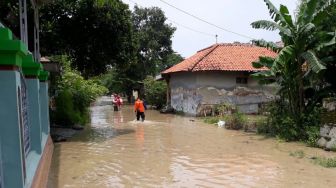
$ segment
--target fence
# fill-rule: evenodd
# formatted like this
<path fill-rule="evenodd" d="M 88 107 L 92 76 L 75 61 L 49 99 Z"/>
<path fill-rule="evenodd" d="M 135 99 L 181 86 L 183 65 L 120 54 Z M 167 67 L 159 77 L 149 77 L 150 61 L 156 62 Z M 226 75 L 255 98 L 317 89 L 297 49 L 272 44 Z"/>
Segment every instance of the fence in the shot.
<path fill-rule="evenodd" d="M 21 73 L 21 90 L 20 94 L 21 98 L 19 99 L 21 104 L 19 107 L 20 108 L 21 120 L 22 125 L 23 129 L 23 133 L 24 151 L 26 158 L 30 150 L 30 133 L 28 121 L 28 102 L 27 95 L 25 79 Z"/>

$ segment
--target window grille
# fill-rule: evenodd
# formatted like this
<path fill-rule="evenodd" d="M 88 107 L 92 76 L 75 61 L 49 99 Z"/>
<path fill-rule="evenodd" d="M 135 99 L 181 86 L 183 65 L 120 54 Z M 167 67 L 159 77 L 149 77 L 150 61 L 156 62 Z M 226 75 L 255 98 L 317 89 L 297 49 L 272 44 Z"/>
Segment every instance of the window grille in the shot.
<path fill-rule="evenodd" d="M 30 142 L 30 129 L 28 121 L 28 100 L 27 95 L 26 84 L 23 76 L 21 73 L 21 89 L 19 93 L 20 96 L 19 99 L 20 104 L 19 105 L 20 114 L 21 122 L 21 127 L 23 131 L 23 140 L 24 152 L 26 158 L 30 150 L 31 145 Z"/>

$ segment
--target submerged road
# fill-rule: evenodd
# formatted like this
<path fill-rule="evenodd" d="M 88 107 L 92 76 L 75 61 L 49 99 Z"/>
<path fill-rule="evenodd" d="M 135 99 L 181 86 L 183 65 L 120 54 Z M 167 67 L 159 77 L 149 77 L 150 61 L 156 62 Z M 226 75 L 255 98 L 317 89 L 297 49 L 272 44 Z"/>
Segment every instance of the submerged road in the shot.
<path fill-rule="evenodd" d="M 305 147 L 303 144 L 293 143 L 285 143 L 255 135 L 237 131 L 232 131 L 206 124 L 195 118 L 172 115 L 164 115 L 152 110 L 146 111 L 146 122 L 135 122 L 135 115 L 131 106 L 124 106 L 120 112 L 113 112 L 113 107 L 103 102 L 91 108 L 91 125 L 67 142 L 55 144 L 55 149 L 48 184 L 48 188 L 67 187 L 86 187 L 90 188 L 115 187 L 306 187 L 336 187 L 336 169 L 328 169 L 312 163 L 310 157 L 317 156 L 336 157 L 335 153 L 325 152 L 319 149 Z M 304 153 L 303 159 L 289 154 Z"/>

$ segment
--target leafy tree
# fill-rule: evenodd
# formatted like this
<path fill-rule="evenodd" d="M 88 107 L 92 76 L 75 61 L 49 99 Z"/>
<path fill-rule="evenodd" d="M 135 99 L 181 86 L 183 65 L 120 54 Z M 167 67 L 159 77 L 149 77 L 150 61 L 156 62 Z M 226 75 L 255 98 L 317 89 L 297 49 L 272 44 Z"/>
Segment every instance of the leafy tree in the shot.
<path fill-rule="evenodd" d="M 168 54 L 163 61 L 164 62 L 160 65 L 159 66 L 159 72 L 161 72 L 179 63 L 183 61 L 184 59 L 180 54 L 176 53 L 170 53 L 172 54 Z"/>
<path fill-rule="evenodd" d="M 41 11 L 41 39 L 42 53 L 46 55 L 59 54 L 65 53 L 70 55 L 74 60 L 73 66 L 83 73 L 86 77 L 100 74 L 106 72 L 108 67 L 125 66 L 131 62 L 135 61 L 136 41 L 133 34 L 131 18 L 131 13 L 127 5 L 118 0 L 80 0 L 76 1 L 70 0 L 61 0 L 59 1 L 54 1 L 42 7 Z"/>
<path fill-rule="evenodd" d="M 19 1 L 17 0 L 1 0 L 0 3 L 0 21 L 4 26 L 9 28 L 13 32 L 14 36 L 20 38 L 20 28 L 19 7 Z M 28 48 L 32 53 L 34 50 L 34 12 L 31 5 L 31 1 L 27 1 L 27 28 L 28 34 L 27 32 L 28 38 Z M 44 2 L 40 2 L 41 5 Z"/>
<path fill-rule="evenodd" d="M 139 46 L 137 54 L 138 58 L 138 63 L 137 68 L 144 71 L 140 72 L 141 80 L 148 75 L 155 75 L 166 66 L 164 60 L 169 58 L 167 56 L 171 55 L 173 52 L 171 47 L 172 43 L 171 39 L 175 30 L 175 28 L 170 25 L 165 23 L 167 19 L 161 9 L 157 7 L 147 8 L 142 8 L 135 5 L 134 10 L 132 16 L 133 26 L 139 42 Z"/>
<path fill-rule="evenodd" d="M 20 32 L 19 23 L 20 23 L 19 18 L 19 1 L 7 0 L 1 0 L 0 3 L 0 20 L 4 25 L 9 27 L 16 36 L 19 36 Z"/>
<path fill-rule="evenodd" d="M 272 78 L 280 85 L 279 93 L 282 98 L 287 100 L 290 113 L 297 123 L 301 122 L 301 115 L 305 109 L 305 100 L 304 92 L 305 86 L 310 85 L 315 78 L 321 75 L 326 68 L 324 63 L 321 59 L 326 57 L 316 55 L 336 43 L 331 40 L 335 35 L 326 31 L 319 31 L 318 28 L 321 24 L 324 16 L 329 8 L 335 5 L 334 1 L 328 1 L 323 7 L 317 8 L 320 1 L 314 0 L 308 0 L 300 5 L 299 9 L 296 16 L 296 20 L 293 19 L 286 6 L 281 5 L 279 10 L 268 0 L 264 0 L 268 8 L 273 21 L 263 20 L 257 21 L 252 23 L 252 27 L 259 29 L 275 30 L 279 30 L 280 35 L 284 44 L 284 48 L 279 48 L 273 43 L 262 41 L 254 41 L 256 44 L 268 47 L 280 53 L 277 58 L 271 58 L 261 57 L 259 62 L 254 63 L 255 68 L 265 66 L 269 68 L 269 71 L 261 72 L 256 74 L 257 77 Z"/>
<path fill-rule="evenodd" d="M 108 66 L 123 66 L 136 60 L 136 40 L 133 33 L 131 17 L 131 12 L 126 4 L 119 0 L 57 0 L 42 4 L 40 8 L 40 38 L 41 54 L 50 56 L 55 55 L 67 54 L 71 56 L 74 61 L 72 65 L 78 69 L 86 77 L 104 73 Z M 2 0 L 0 3 L 0 18 L 3 23 L 13 30 L 14 34 L 19 37 L 20 36 L 19 25 L 19 18 L 18 1 L 10 0 Z M 28 0 L 28 7 L 29 50 L 33 50 L 33 13 Z"/>
<path fill-rule="evenodd" d="M 137 61 L 134 61 L 122 67 L 115 67 L 104 76 L 102 83 L 114 92 L 122 92 L 127 94 L 130 96 L 132 93 L 132 89 L 138 89 L 142 91 L 144 86 L 144 79 L 149 75 L 153 76 L 183 60 L 182 57 L 171 49 L 171 36 L 176 29 L 165 23 L 166 18 L 162 10 L 156 7 L 150 8 L 140 8 L 136 6 L 132 16 L 134 33 L 138 44 L 136 52 L 137 54 Z"/>
<path fill-rule="evenodd" d="M 317 30 L 321 32 L 330 31 L 334 31 L 334 33 L 330 33 L 331 37 L 333 35 L 334 37 L 331 42 L 328 48 L 324 48 L 323 50 L 319 51 L 319 55 L 322 57 L 327 57 L 323 59 L 325 63 L 327 68 L 324 75 L 323 79 L 329 84 L 330 84 L 330 87 L 326 87 L 324 93 L 333 93 L 335 97 L 336 95 L 336 57 L 336 45 L 331 45 L 335 42 L 336 38 L 335 36 L 336 34 L 336 5 L 332 6 L 330 6 L 326 7 L 326 11 L 323 15 L 323 19 L 321 20 L 321 24 L 318 25 Z M 319 7 L 323 7 L 328 4 L 328 0 L 320 0 L 318 6 Z"/>

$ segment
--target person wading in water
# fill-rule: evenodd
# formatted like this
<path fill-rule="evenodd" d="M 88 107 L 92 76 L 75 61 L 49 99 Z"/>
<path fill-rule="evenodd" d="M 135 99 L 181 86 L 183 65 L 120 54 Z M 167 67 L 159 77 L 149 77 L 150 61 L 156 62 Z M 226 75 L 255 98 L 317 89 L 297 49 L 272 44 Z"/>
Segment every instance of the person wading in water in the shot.
<path fill-rule="evenodd" d="M 140 118 L 141 116 L 141 120 L 144 121 L 145 119 L 145 112 L 144 114 L 146 107 L 143 101 L 139 98 L 137 98 L 137 100 L 135 102 L 134 109 L 136 113 L 137 122 L 138 120 L 139 122 Z"/>

